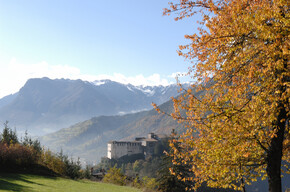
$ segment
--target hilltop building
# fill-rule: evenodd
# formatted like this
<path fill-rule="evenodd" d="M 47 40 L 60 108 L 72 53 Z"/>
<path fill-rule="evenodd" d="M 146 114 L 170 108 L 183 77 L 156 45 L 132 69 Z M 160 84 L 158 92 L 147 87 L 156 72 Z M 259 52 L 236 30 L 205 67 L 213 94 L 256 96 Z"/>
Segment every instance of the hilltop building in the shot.
<path fill-rule="evenodd" d="M 123 156 L 128 155 L 138 154 L 143 153 L 143 148 L 141 144 L 141 142 L 133 141 L 111 141 L 108 143 L 107 156 L 110 159 L 117 159 Z"/>
<path fill-rule="evenodd" d="M 149 156 L 154 154 L 154 149 L 155 147 L 161 139 L 165 137 L 160 135 L 159 136 L 153 133 L 149 133 L 147 138 L 143 137 L 135 138 L 135 141 L 112 141 L 108 142 L 107 149 L 107 157 L 110 159 L 117 159 L 121 157 L 126 155 L 141 154 L 143 153 L 146 156 L 144 157 Z"/>

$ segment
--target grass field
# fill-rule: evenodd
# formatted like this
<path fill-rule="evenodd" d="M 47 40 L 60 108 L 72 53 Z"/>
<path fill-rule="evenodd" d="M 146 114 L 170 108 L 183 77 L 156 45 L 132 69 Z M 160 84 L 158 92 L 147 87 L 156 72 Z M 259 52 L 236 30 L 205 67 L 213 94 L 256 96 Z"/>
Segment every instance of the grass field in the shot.
<path fill-rule="evenodd" d="M 82 180 L 78 181 L 57 177 L 52 177 L 42 176 L 27 174 L 18 174 L 0 173 L 0 191 L 35 192 L 83 192 L 81 191 L 88 192 L 141 192 L 140 190 L 133 188 L 128 187 L 102 183 L 89 181 L 87 180 Z"/>

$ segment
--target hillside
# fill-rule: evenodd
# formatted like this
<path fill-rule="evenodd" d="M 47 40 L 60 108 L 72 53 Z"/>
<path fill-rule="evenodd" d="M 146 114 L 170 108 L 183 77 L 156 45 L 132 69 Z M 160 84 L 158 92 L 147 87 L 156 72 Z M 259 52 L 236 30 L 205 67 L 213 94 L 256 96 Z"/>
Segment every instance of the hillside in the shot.
<path fill-rule="evenodd" d="M 119 116 L 104 116 L 96 117 L 86 121 L 82 122 L 48 135 L 41 137 L 41 142 L 52 150 L 57 151 L 63 150 L 66 154 L 77 156 L 84 158 L 88 161 L 100 161 L 101 157 L 106 156 L 107 142 L 111 140 L 132 140 L 136 137 L 146 136 L 148 133 L 153 132 L 159 134 L 168 134 L 174 129 L 180 128 L 182 125 L 179 124 L 171 118 L 165 115 L 159 114 L 154 110 L 147 111 Z M 172 102 L 170 101 L 160 106 L 164 111 L 171 112 L 172 110 Z"/>
<path fill-rule="evenodd" d="M 162 86 L 140 86 L 126 85 L 108 80 L 89 82 L 78 80 L 58 79 L 52 80 L 48 78 L 29 79 L 18 93 L 0 99 L 0 122 L 9 121 L 11 127 L 16 127 L 18 131 L 22 132 L 26 130 L 31 134 L 36 135 L 42 135 L 56 131 L 60 129 L 91 118 L 96 116 L 105 115 L 114 115 L 130 113 L 144 110 L 152 109 L 151 102 L 161 104 L 169 100 L 171 96 L 177 96 L 178 85 Z"/>

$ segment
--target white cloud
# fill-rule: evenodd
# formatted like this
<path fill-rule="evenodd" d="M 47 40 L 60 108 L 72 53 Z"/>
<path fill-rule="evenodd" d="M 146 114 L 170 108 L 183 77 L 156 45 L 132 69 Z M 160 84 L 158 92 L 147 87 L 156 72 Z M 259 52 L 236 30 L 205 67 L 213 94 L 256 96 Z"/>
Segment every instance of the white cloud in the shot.
<path fill-rule="evenodd" d="M 152 85 L 150 86 L 159 85 L 168 85 L 176 82 L 172 79 L 168 77 L 162 77 L 158 74 L 154 74 L 149 76 L 145 76 L 141 74 L 134 76 L 127 77 L 124 75 L 119 73 L 115 73 L 112 75 L 107 75 L 103 74 L 99 75 L 92 75 L 82 74 L 79 68 L 66 65 L 51 65 L 44 61 L 34 64 L 29 64 L 29 65 L 18 62 L 16 59 L 11 59 L 10 63 L 7 65 L 0 64 L 1 65 L 0 76 L 0 98 L 9 94 L 16 93 L 25 83 L 28 79 L 33 78 L 38 78 L 47 77 L 53 79 L 63 78 L 72 79 L 80 79 L 88 81 L 93 81 L 97 80 L 108 79 L 119 82 L 124 84 L 143 85 Z"/>
<path fill-rule="evenodd" d="M 173 81 L 168 81 L 167 79 L 163 78 L 158 74 L 154 74 L 147 77 L 146 77 L 141 74 L 134 76 L 127 77 L 122 74 L 118 73 L 114 73 L 113 75 L 98 75 L 96 76 L 96 80 L 109 79 L 113 81 L 119 82 L 125 84 L 131 84 L 136 86 L 141 85 L 148 85 L 152 86 L 163 85 L 168 85 L 173 83 Z"/>
<path fill-rule="evenodd" d="M 65 65 L 61 66 L 54 65 L 50 65 L 44 61 L 39 63 L 27 65 L 20 63 L 15 59 L 11 59 L 10 64 L 6 65 L 1 64 L 0 79 L 0 98 L 9 94 L 17 92 L 25 83 L 29 78 L 35 78 L 48 77 L 53 79 L 58 78 L 77 78 L 80 74 L 80 70 L 76 68 Z"/>

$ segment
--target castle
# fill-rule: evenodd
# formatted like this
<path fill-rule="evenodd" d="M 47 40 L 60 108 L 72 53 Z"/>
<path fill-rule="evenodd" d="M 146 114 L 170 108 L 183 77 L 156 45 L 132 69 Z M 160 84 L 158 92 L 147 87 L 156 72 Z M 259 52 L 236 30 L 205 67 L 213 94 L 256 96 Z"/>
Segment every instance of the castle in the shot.
<path fill-rule="evenodd" d="M 121 157 L 126 155 L 141 154 L 143 153 L 146 156 L 144 157 L 149 156 L 154 154 L 154 149 L 155 147 L 162 138 L 167 137 L 163 135 L 157 135 L 153 133 L 149 133 L 147 138 L 143 137 L 135 138 L 135 141 L 112 141 L 108 142 L 107 149 L 107 157 L 110 159 L 117 159 Z"/>

